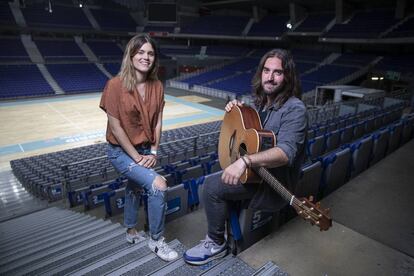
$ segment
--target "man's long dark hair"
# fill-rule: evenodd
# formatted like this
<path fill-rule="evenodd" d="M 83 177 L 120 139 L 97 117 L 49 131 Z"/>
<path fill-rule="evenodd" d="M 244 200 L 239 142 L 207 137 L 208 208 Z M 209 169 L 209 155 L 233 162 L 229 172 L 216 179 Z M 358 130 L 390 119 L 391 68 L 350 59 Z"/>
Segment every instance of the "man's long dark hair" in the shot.
<path fill-rule="evenodd" d="M 282 49 L 273 49 L 265 54 L 262 58 L 260 62 L 256 72 L 252 79 L 253 95 L 255 105 L 258 107 L 265 106 L 267 98 L 263 90 L 261 81 L 262 82 L 261 78 L 264 65 L 268 58 L 276 57 L 280 59 L 282 63 L 282 67 L 284 76 L 284 81 L 283 90 L 276 96 L 275 103 L 282 105 L 292 96 L 296 96 L 297 98 L 301 98 L 301 90 L 299 78 L 298 78 L 294 61 L 289 51 Z"/>

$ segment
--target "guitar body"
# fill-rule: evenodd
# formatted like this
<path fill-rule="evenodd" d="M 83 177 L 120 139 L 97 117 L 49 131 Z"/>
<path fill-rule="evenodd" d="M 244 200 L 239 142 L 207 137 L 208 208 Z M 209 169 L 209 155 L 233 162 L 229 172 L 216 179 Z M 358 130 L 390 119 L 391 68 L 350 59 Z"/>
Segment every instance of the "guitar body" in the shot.
<path fill-rule="evenodd" d="M 239 107 L 235 105 L 230 112 L 226 112 L 223 121 L 220 134 L 218 148 L 220 165 L 223 170 L 246 153 L 251 154 L 255 153 L 274 147 L 276 142 L 276 138 L 273 132 L 264 129 L 263 131 L 259 116 L 253 108 L 246 106 Z M 241 183 L 257 183 L 262 181 L 260 177 L 251 169 L 247 169 L 241 177 L 240 179 Z"/>

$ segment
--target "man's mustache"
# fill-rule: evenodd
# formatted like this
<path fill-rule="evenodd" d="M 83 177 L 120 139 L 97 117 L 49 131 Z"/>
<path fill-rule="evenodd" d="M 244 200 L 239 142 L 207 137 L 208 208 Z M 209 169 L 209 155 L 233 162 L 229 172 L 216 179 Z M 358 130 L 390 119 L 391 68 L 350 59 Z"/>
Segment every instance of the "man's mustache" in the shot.
<path fill-rule="evenodd" d="M 269 81 L 267 81 L 263 84 L 268 84 L 277 85 L 277 82 Z"/>

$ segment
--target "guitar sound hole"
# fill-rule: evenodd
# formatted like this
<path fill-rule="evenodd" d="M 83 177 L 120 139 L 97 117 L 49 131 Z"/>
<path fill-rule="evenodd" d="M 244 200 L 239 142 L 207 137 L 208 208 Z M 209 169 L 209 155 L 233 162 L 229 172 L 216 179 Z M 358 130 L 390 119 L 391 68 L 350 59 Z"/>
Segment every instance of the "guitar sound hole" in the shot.
<path fill-rule="evenodd" d="M 243 155 L 247 154 L 247 149 L 246 144 L 242 144 L 240 145 L 239 154 L 241 156 L 245 156 Z"/>

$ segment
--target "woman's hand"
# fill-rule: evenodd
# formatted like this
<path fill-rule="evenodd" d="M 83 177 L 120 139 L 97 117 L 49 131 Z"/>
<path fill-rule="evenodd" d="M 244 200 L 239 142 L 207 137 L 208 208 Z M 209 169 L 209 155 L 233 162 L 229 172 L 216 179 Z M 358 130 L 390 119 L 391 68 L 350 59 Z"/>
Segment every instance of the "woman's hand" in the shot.
<path fill-rule="evenodd" d="M 244 102 L 236 100 L 236 99 L 233 100 L 227 103 L 226 107 L 225 105 L 225 110 L 226 112 L 230 112 L 233 107 L 237 105 L 237 106 L 241 106 L 240 107 L 244 105 Z"/>
<path fill-rule="evenodd" d="M 139 155 L 142 157 L 137 163 L 137 164 L 146 168 L 151 168 L 155 166 L 157 162 L 157 159 L 155 155 L 149 154 L 151 155 Z"/>

